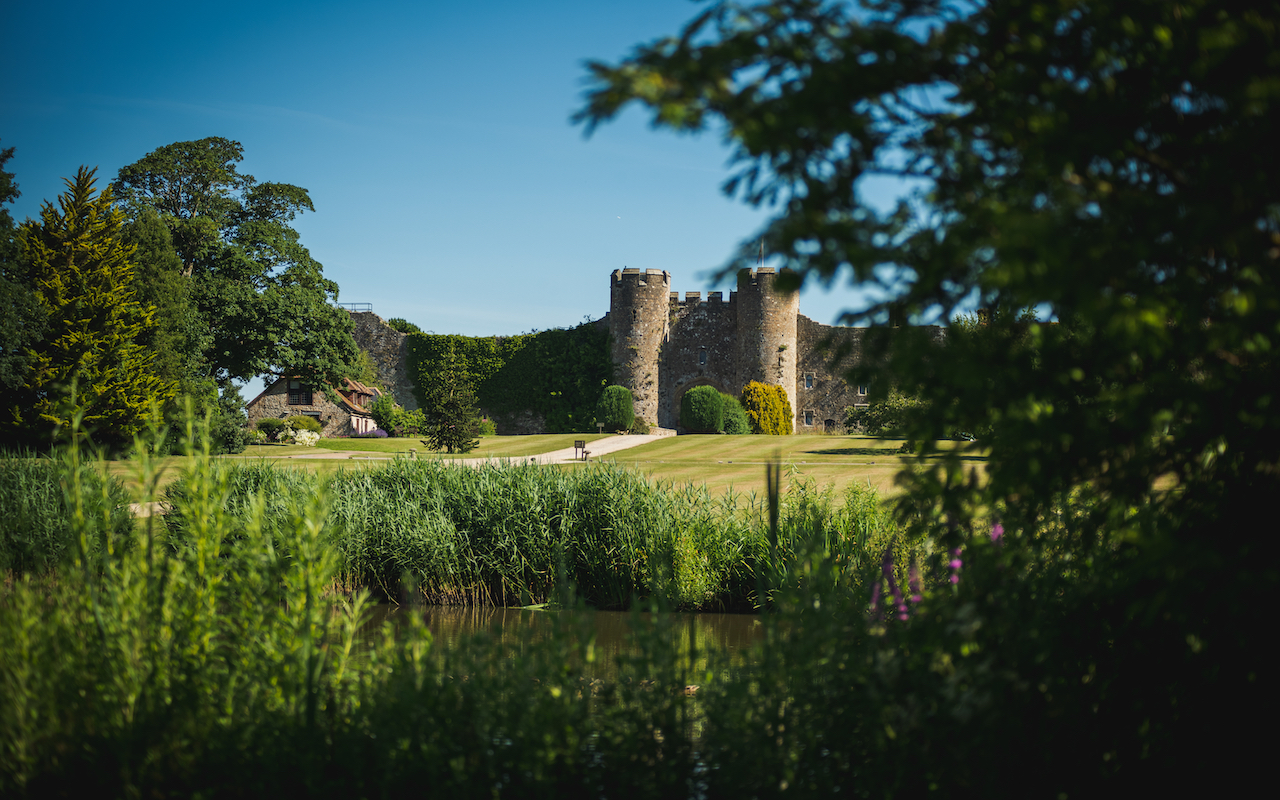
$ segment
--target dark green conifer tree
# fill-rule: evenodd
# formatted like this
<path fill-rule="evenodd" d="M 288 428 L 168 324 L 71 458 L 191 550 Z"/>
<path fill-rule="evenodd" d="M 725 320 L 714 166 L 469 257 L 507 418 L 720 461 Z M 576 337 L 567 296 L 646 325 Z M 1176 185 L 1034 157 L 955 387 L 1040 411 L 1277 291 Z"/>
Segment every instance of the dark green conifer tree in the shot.
<path fill-rule="evenodd" d="M 39 445 L 67 426 L 74 414 L 82 414 L 82 424 L 100 444 L 115 446 L 126 443 L 143 427 L 153 406 L 163 405 L 175 393 L 175 384 L 156 375 L 153 354 L 141 341 L 154 330 L 153 308 L 138 303 L 134 285 L 133 249 L 122 240 L 123 213 L 113 207 L 110 188 L 96 194 L 94 170 L 81 167 L 56 204 L 45 202 L 39 221 L 28 221 L 19 229 L 19 262 L 25 270 L 23 283 L 32 290 L 49 323 L 43 339 L 30 350 L 22 389 L 14 393 L 4 417 L 5 439 L 13 443 Z"/>
<path fill-rule="evenodd" d="M 444 368 L 435 375 L 427 395 L 427 404 L 423 410 L 430 430 L 427 441 L 432 450 L 443 450 L 449 453 L 468 453 L 479 445 L 480 413 L 476 406 L 475 397 L 461 359 L 451 344 L 444 361 Z"/>

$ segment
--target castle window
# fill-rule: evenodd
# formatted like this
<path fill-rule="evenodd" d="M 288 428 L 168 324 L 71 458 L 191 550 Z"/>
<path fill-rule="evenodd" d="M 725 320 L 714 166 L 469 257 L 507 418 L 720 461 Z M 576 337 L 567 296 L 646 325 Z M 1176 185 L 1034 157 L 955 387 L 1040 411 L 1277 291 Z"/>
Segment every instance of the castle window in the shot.
<path fill-rule="evenodd" d="M 810 410 L 806 410 L 804 413 L 804 425 L 808 426 L 812 426 L 814 422 L 814 412 Z"/>
<path fill-rule="evenodd" d="M 632 309 L 632 321 L 634 322 L 638 321 L 638 310 L 636 309 Z"/>
<path fill-rule="evenodd" d="M 805 389 L 812 389 L 814 384 L 814 377 L 815 377 L 813 373 L 805 373 L 804 377 L 805 385 Z"/>
<path fill-rule="evenodd" d="M 707 361 L 707 352 L 705 348 L 700 350 L 699 359 L 699 365 L 706 365 Z"/>
<path fill-rule="evenodd" d="M 864 385 L 860 385 L 857 389 L 857 395 L 864 396 L 868 394 L 868 387 Z"/>
<path fill-rule="evenodd" d="M 301 381 L 295 380 L 290 380 L 288 390 L 288 405 L 311 405 L 313 402 L 313 394 L 311 389 L 303 385 Z"/>

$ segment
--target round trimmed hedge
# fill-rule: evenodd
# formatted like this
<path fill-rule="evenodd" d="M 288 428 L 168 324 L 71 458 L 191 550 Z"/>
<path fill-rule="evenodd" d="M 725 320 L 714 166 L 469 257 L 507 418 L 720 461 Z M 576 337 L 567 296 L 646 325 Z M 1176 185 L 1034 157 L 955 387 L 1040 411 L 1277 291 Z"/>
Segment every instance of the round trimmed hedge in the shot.
<path fill-rule="evenodd" d="M 713 386 L 697 386 L 687 391 L 682 397 L 680 409 L 680 425 L 688 431 L 694 433 L 720 433 L 723 429 L 723 402 L 718 391 Z"/>
<path fill-rule="evenodd" d="M 738 398 L 729 394 L 720 394 L 723 410 L 723 432 L 732 435 L 743 435 L 751 433 L 750 422 Z"/>
<path fill-rule="evenodd" d="M 606 430 L 621 432 L 627 431 L 632 427 L 634 420 L 634 402 L 630 390 L 626 387 L 618 385 L 612 385 L 605 388 L 597 404 L 596 413 L 596 421 L 604 424 Z"/>

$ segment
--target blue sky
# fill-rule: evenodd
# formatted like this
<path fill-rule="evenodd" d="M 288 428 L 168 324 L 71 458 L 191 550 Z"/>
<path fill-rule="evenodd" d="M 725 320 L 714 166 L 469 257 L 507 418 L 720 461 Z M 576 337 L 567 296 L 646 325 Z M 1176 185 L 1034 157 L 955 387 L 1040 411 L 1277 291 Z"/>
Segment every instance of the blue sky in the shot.
<path fill-rule="evenodd" d="M 0 146 L 17 148 L 9 165 L 23 194 L 12 210 L 16 220 L 37 215 L 41 200 L 54 198 L 80 164 L 99 167 L 100 186 L 149 151 L 172 142 L 220 135 L 244 144 L 243 173 L 308 188 L 317 210 L 297 222 L 304 243 L 341 287 L 341 302 L 369 302 L 382 317 L 403 317 L 435 332 L 490 335 L 569 326 L 607 311 L 609 273 L 623 267 L 669 270 L 678 291 L 709 290 L 708 275 L 763 223 L 767 214 L 722 196 L 729 152 L 714 132 L 692 137 L 652 131 L 637 107 L 587 138 L 568 119 L 580 106 L 586 59 L 618 61 L 636 45 L 677 31 L 702 5 L 683 0 L 492 2 L 337 2 L 17 3 L 6 9 L 0 37 L 10 67 L 0 92 Z M 824 323 L 858 302 L 853 291 L 805 291 L 800 312 Z"/>

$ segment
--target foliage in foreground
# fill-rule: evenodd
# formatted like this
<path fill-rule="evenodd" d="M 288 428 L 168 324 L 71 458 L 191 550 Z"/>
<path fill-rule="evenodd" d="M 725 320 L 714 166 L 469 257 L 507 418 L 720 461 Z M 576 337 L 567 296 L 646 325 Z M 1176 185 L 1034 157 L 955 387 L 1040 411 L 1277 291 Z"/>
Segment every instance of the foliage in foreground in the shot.
<path fill-rule="evenodd" d="M 883 535 L 884 514 L 873 494 L 855 495 L 844 517 L 824 520 L 825 498 L 806 489 L 769 497 L 764 548 L 775 555 L 756 576 L 771 594 L 765 644 L 746 662 L 684 654 L 656 627 L 638 622 L 637 648 L 604 684 L 588 680 L 595 653 L 589 634 L 566 618 L 553 634 L 535 641 L 506 637 L 437 648 L 410 613 L 407 629 L 359 633 L 367 610 L 362 596 L 342 599 L 342 550 L 332 544 L 346 514 L 340 483 L 322 492 L 304 473 L 193 461 L 174 495 L 179 531 L 164 530 L 156 517 L 124 530 L 104 528 L 112 499 L 74 478 L 85 471 L 74 450 L 63 464 L 67 518 L 77 541 L 104 544 L 81 550 L 50 577 L 15 576 L 0 591 L 0 793 L 18 796 L 90 791 L 107 796 L 302 793 L 345 797 L 399 793 L 424 783 L 455 796 L 744 797 L 784 792 L 865 796 L 1091 796 L 1172 791 L 1197 777 L 1194 766 L 1217 756 L 1223 713 L 1256 696 L 1257 662 L 1224 660 L 1210 648 L 1227 646 L 1211 625 L 1188 641 L 1186 624 L 1229 619 L 1240 593 L 1199 594 L 1194 610 L 1151 594 L 1164 580 L 1121 531 L 1096 526 L 1096 495 L 1063 496 L 1035 527 L 984 526 L 961 534 L 962 548 L 930 554 Z M 481 513 L 498 514 L 539 499 L 528 487 L 535 470 L 524 468 L 457 483 L 446 491 L 465 509 L 471 490 L 510 495 Z M 384 474 L 409 518 L 418 486 L 449 480 L 436 465 L 404 461 Z M 582 494 L 598 483 L 612 507 L 635 488 L 602 472 L 577 484 Z M 144 456 L 139 481 L 154 492 L 156 478 Z"/>
<path fill-rule="evenodd" d="M 51 580 L 16 577 L 0 593 L 0 792 L 6 796 L 225 794 L 267 796 L 283 792 L 340 797 L 389 792 L 397 795 L 425 785 L 454 796 L 527 796 L 569 790 L 596 795 L 644 786 L 653 797 L 679 788 L 693 767 L 688 743 L 689 709 L 667 638 L 641 635 L 643 669 L 625 667 L 607 695 L 595 698 L 582 673 L 596 657 L 588 637 L 567 628 L 510 658 L 511 642 L 435 651 L 430 636 L 414 616 L 400 630 L 359 634 L 369 611 L 364 594 L 345 600 L 333 594 L 336 554 L 324 541 L 324 499 L 314 493 L 291 505 L 292 519 L 267 534 L 257 513 L 246 524 L 223 511 L 229 499 L 227 477 L 204 457 L 184 473 L 185 538 L 176 549 L 168 547 L 155 517 L 135 529 L 105 528 L 111 500 L 72 481 L 66 496 L 75 536 L 104 542 L 102 549 L 83 551 Z M 140 479 L 154 490 L 155 473 L 144 457 Z M 84 468 L 73 451 L 65 472 L 74 477 Z M 661 679 L 662 691 L 645 690 L 639 678 Z M 666 730 L 665 738 L 636 736 L 645 731 Z"/>
<path fill-rule="evenodd" d="M 641 46 L 619 64 L 591 64 L 593 83 L 579 118 L 594 127 L 634 100 L 646 106 L 655 125 L 686 131 L 722 130 L 739 169 L 725 190 L 777 211 L 724 268 L 725 275 L 755 262 L 760 242 L 782 262 L 779 288 L 850 282 L 869 297 L 846 321 L 870 326 L 849 377 L 854 384 L 890 385 L 924 402 L 904 417 L 903 431 L 920 460 L 902 475 L 901 517 L 943 553 L 968 546 L 981 518 L 995 514 L 1011 538 L 981 588 L 895 634 L 899 650 L 854 648 L 848 665 L 864 688 L 811 694 L 810 719 L 841 697 L 858 698 L 847 718 L 812 744 L 851 756 L 844 766 L 795 751 L 796 772 L 777 776 L 795 786 L 834 785 L 885 796 L 939 793 L 1058 795 L 1173 793 L 1268 778 L 1263 740 L 1232 735 L 1280 712 L 1277 672 L 1262 635 L 1280 578 L 1280 552 L 1269 524 L 1280 487 L 1277 351 L 1280 346 L 1280 149 L 1280 73 L 1275 57 L 1280 5 L 1225 0 L 957 3 L 776 1 L 713 3 L 679 34 Z M 861 187 L 890 175 L 920 190 L 886 214 L 868 208 Z M 803 707 L 804 683 L 779 685 L 777 712 Z M 980 436 L 981 444 L 944 451 L 935 444 L 955 431 Z M 803 717 L 777 723 L 780 739 L 806 734 Z M 1079 497 L 1087 497 L 1061 535 L 1046 535 Z M 986 311 L 981 325 L 955 324 L 974 302 Z M 988 460 L 985 481 L 967 469 L 979 446 Z M 948 326 L 945 338 L 910 323 L 933 321 Z M 817 651 L 797 663 L 839 665 Z"/>
<path fill-rule="evenodd" d="M 714 692 L 712 673 L 690 674 L 691 664 L 715 664 L 679 648 L 660 615 L 650 624 L 636 618 L 634 650 L 615 665 L 607 684 L 589 678 L 597 652 L 589 634 L 566 616 L 536 642 L 502 637 L 437 648 L 414 614 L 400 630 L 362 631 L 368 612 L 365 594 L 345 599 L 336 589 L 341 553 L 330 544 L 329 521 L 341 516 L 341 498 L 331 511 L 325 494 L 299 482 L 300 472 L 227 470 L 206 456 L 191 460 L 172 499 L 182 524 L 177 537 L 154 516 L 122 530 L 103 527 L 112 499 L 73 479 L 87 468 L 73 449 L 63 465 L 69 523 L 78 539 L 104 542 L 99 550 L 82 549 L 51 578 L 16 577 L 0 589 L 0 792 L 13 797 L 87 792 L 102 796 L 207 795 L 268 796 L 283 792 L 342 797 L 403 793 L 426 785 L 452 796 L 686 796 L 702 779 L 697 750 L 702 723 L 696 698 L 683 690 L 696 679 Z M 158 477 L 145 454 L 139 459 L 139 480 L 154 499 Z M 803 547 L 786 582 L 806 579 L 800 563 L 820 553 Z M 386 477 L 401 482 L 421 465 L 404 461 Z M 817 497 L 797 499 L 798 518 L 812 515 Z M 874 525 L 878 505 L 871 496 L 863 522 Z M 264 491 L 244 496 L 247 481 Z"/>

